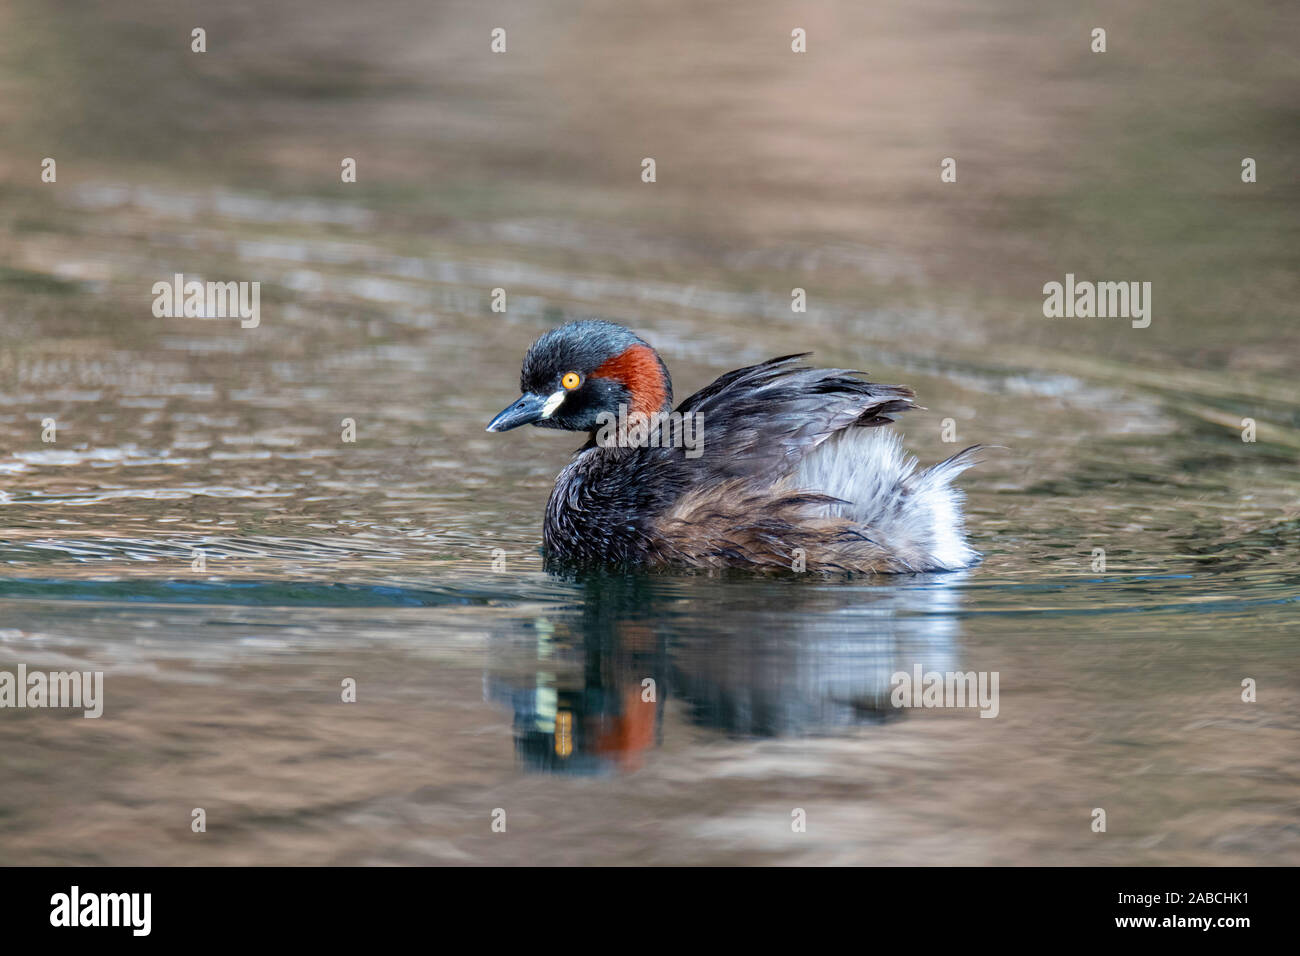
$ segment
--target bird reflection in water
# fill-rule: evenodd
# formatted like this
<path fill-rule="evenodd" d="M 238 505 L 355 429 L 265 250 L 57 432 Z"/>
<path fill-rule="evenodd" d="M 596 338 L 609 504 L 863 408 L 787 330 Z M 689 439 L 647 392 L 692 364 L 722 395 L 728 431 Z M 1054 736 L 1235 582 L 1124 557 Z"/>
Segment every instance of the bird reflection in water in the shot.
<path fill-rule="evenodd" d="M 485 696 L 513 709 L 516 750 L 523 764 L 532 770 L 584 774 L 632 771 L 642 766 L 650 750 L 663 744 L 666 721 L 680 733 L 688 724 L 734 739 L 826 735 L 903 716 L 890 702 L 891 675 L 920 663 L 927 669 L 951 670 L 958 659 L 959 609 L 966 572 L 848 583 L 595 573 L 572 579 L 581 592 L 580 606 L 534 619 L 528 633 L 498 636 L 485 680 Z"/>

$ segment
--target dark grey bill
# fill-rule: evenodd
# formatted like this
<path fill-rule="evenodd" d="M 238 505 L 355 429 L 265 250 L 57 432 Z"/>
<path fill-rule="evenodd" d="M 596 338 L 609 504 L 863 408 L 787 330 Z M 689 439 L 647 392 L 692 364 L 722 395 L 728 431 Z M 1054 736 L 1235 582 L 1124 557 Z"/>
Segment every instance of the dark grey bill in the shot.
<path fill-rule="evenodd" d="M 487 432 L 502 432 L 540 420 L 547 397 L 535 394 L 525 394 L 514 403 L 498 414 L 486 427 Z"/>

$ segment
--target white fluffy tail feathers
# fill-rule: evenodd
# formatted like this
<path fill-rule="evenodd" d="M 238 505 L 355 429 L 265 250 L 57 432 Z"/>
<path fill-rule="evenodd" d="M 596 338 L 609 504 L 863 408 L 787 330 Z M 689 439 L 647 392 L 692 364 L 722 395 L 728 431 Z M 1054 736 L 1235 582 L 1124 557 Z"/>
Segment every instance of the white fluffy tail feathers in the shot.
<path fill-rule="evenodd" d="M 913 571 L 954 570 L 975 564 L 979 556 L 966 542 L 962 505 L 964 494 L 952 481 L 979 460 L 976 456 L 983 446 L 972 446 L 931 467 L 918 471 L 916 459 L 903 453 L 900 436 L 887 428 L 853 428 L 837 433 L 804 458 L 793 480 L 800 487 L 839 499 L 843 504 L 830 506 L 834 514 L 854 522 L 871 541 L 902 559 Z"/>

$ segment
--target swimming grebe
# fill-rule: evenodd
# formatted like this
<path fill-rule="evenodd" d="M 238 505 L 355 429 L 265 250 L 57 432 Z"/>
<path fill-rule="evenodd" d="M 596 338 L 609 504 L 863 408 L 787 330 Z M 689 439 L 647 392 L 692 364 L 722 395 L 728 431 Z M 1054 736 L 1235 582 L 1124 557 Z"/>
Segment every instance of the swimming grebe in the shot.
<path fill-rule="evenodd" d="M 808 368 L 793 354 L 727 373 L 683 402 L 672 416 L 672 385 L 667 369 L 654 348 L 629 330 L 607 321 L 575 321 L 545 333 L 529 348 L 521 370 L 522 397 L 494 418 L 486 431 L 501 432 L 526 424 L 591 433 L 588 441 L 558 476 L 545 513 L 544 544 L 548 559 L 567 564 L 826 571 L 911 572 L 958 569 L 974 563 L 978 556 L 965 542 L 960 493 L 950 481 L 973 463 L 975 445 L 926 470 L 915 471 L 915 459 L 905 458 L 897 434 L 878 426 L 893 422 L 892 415 L 916 407 L 909 387 L 869 383 L 850 370 Z"/>

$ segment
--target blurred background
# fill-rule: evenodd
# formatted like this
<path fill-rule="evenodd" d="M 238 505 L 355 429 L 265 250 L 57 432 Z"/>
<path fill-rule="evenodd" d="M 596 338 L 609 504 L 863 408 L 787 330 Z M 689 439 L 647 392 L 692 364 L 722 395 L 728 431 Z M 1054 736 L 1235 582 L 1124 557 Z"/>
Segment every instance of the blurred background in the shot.
<path fill-rule="evenodd" d="M 0 666 L 105 670 L 106 714 L 0 710 L 0 863 L 1281 863 L 1300 846 L 1296 769 L 1300 412 L 1300 8 L 1284 2 L 908 3 L 462 2 L 0 1 Z M 538 552 L 542 506 L 573 437 L 535 431 L 486 436 L 482 426 L 517 394 L 518 363 L 531 340 L 553 324 L 594 314 L 631 326 L 662 351 L 681 399 L 735 365 L 795 351 L 915 387 L 924 406 L 899 424 L 922 463 L 978 441 L 1005 446 L 963 479 L 980 567 L 957 576 L 847 581 L 638 576 L 571 580 L 544 573 Z M 892 710 L 887 679 L 914 665 L 1001 672 L 1001 716 Z M 1153 320 L 1044 318 L 1042 286 L 1065 277 L 1152 283 Z M 173 277 L 261 282 L 261 321 L 154 317 L 151 288 Z M 1109 832 L 1090 832 L 1092 808 L 1108 808 Z M 496 807 L 511 814 L 508 835 L 489 832 Z M 358 703 L 339 702 L 342 678 L 358 680 Z M 190 832 L 191 808 L 207 809 L 209 832 Z M 809 832 L 791 833 L 791 808 L 808 810 Z M 1262 688 L 1255 705 L 1239 700 L 1247 676 Z M 793 28 L 807 30 L 807 54 L 791 53 Z M 957 159 L 957 182 L 939 181 L 944 157 Z M 656 159 L 657 182 L 641 182 L 642 158 Z M 794 287 L 807 290 L 807 313 L 791 312 Z"/>

